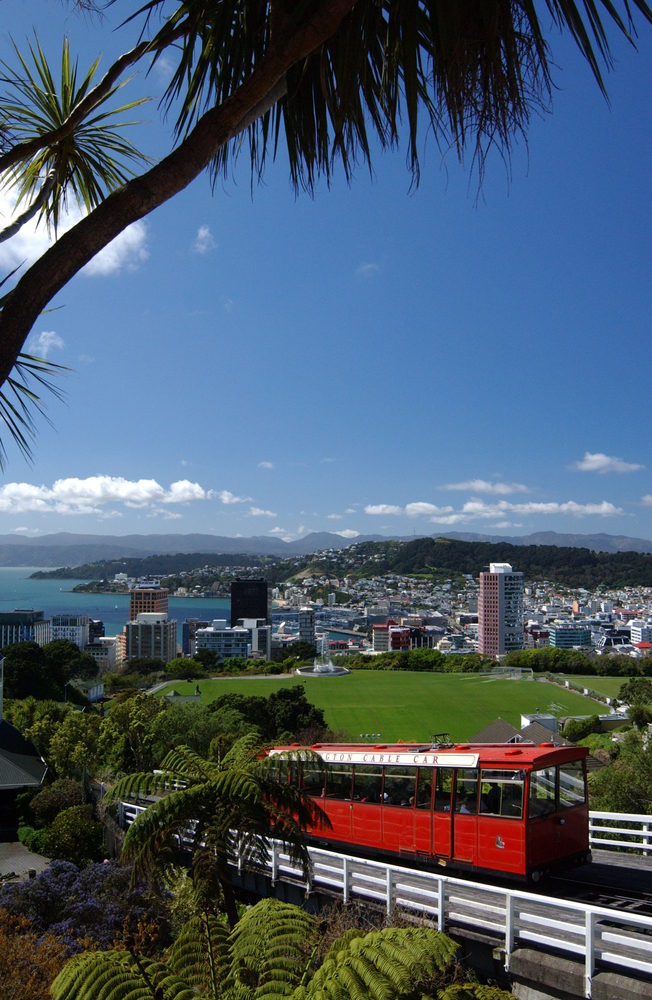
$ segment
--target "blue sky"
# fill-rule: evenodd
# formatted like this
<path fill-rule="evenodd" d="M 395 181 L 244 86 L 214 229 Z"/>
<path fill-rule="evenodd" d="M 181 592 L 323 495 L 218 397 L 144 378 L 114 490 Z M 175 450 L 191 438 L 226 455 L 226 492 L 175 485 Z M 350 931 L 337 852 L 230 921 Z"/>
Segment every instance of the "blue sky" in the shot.
<path fill-rule="evenodd" d="M 509 172 L 499 157 L 490 157 L 481 192 L 471 168 L 422 139 L 422 184 L 412 192 L 403 149 L 374 157 L 374 178 L 361 168 L 349 188 L 338 173 L 330 190 L 320 183 L 314 198 L 293 193 L 282 156 L 251 195 L 246 156 L 212 194 L 206 176 L 137 226 L 65 288 L 32 332 L 28 348 L 74 369 L 62 382 L 68 399 L 48 404 L 53 427 L 40 420 L 32 466 L 8 443 L 9 462 L 0 480 L 0 533 L 99 532 L 207 532 L 294 538 L 314 530 L 407 535 L 457 530 L 519 535 L 538 530 L 620 533 L 652 538 L 652 455 L 650 447 L 651 130 L 652 30 L 641 23 L 637 53 L 616 38 L 608 106 L 582 60 L 569 43 L 550 35 L 556 62 L 553 114 L 533 119 L 527 141 L 515 147 Z M 59 0 L 2 0 L 1 52 L 11 62 L 9 33 L 21 42 L 34 26 L 53 61 L 67 32 L 83 66 L 100 50 L 103 66 L 131 40 L 128 32 L 110 33 L 112 12 L 104 24 L 73 16 Z M 162 153 L 166 134 L 154 102 L 139 111 L 138 143 L 148 154 Z M 0 249 L 1 268 L 30 256 L 46 237 L 29 232 Z M 158 94 L 161 79 L 137 78 L 127 94 Z M 0 208 L 8 214 L 11 195 L 3 192 Z"/>

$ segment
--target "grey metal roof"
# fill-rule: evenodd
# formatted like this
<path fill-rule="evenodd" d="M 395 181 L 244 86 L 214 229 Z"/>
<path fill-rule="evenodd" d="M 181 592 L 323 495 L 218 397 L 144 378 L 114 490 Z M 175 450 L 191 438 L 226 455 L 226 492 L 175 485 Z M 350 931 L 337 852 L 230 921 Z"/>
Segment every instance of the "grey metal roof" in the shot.
<path fill-rule="evenodd" d="M 7 789 L 39 786 L 42 782 L 46 772 L 47 766 L 32 743 L 23 737 L 20 731 L 3 719 L 0 723 L 0 789 Z"/>

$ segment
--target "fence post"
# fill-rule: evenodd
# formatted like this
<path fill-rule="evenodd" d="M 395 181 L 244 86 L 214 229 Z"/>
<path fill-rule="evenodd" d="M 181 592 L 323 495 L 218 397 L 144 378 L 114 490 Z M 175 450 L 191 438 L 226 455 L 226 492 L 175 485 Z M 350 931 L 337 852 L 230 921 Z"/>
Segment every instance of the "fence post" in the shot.
<path fill-rule="evenodd" d="M 389 917 L 392 907 L 392 869 L 388 866 L 386 873 L 386 912 Z"/>
<path fill-rule="evenodd" d="M 592 981 L 595 965 L 595 945 L 596 915 L 591 909 L 587 909 L 585 917 L 585 998 L 591 999 Z"/>
<path fill-rule="evenodd" d="M 650 839 L 651 823 L 644 821 L 642 829 L 643 837 L 643 854 L 645 857 L 649 856 L 651 843 Z"/>
<path fill-rule="evenodd" d="M 445 928 L 445 909 L 446 901 L 447 881 L 445 877 L 440 877 L 438 881 L 439 886 L 438 899 L 437 922 L 437 928 L 439 932 L 444 932 Z"/>
<path fill-rule="evenodd" d="M 509 891 L 506 896 L 505 905 L 505 970 L 509 971 L 510 960 L 514 947 L 515 930 L 514 917 L 514 909 L 515 899 Z"/>
<path fill-rule="evenodd" d="M 271 862 L 272 860 L 271 881 L 274 886 L 278 878 L 278 854 L 279 846 L 277 841 L 272 841 L 272 855 Z"/>
<path fill-rule="evenodd" d="M 348 905 L 349 901 L 349 870 L 348 857 L 344 856 L 343 859 L 343 901 L 344 905 Z"/>

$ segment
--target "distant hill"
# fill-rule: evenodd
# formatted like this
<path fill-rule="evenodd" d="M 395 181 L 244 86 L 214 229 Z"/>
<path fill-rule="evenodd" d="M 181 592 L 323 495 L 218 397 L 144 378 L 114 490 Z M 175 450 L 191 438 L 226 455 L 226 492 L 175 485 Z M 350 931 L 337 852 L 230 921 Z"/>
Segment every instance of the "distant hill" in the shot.
<path fill-rule="evenodd" d="M 536 545 L 585 548 L 597 552 L 629 552 L 652 553 L 652 540 L 620 535 L 610 535 L 605 533 L 583 534 L 579 533 L 573 534 L 546 531 L 520 536 L 487 535 L 475 533 L 448 532 L 447 537 L 468 541 L 479 541 L 495 543 L 508 543 L 514 545 Z"/>
<path fill-rule="evenodd" d="M 364 535 L 351 540 L 333 532 L 313 532 L 291 542 L 266 536 L 232 537 L 207 534 L 136 534 L 121 536 L 69 533 L 64 532 L 29 538 L 0 534 L 0 566 L 70 567 L 125 558 L 141 558 L 161 554 L 189 553 L 238 554 L 277 557 L 302 556 L 326 549 L 345 549 L 352 545 L 367 542 L 392 540 L 410 542 L 423 538 L 437 538 L 433 535 L 402 538 L 396 536 Z M 446 537 L 463 541 L 528 546 L 582 548 L 595 552 L 615 553 L 624 552 L 652 553 L 652 540 L 604 534 L 564 534 L 552 532 L 541 532 L 524 536 L 494 536 L 471 533 L 451 532 Z"/>
<path fill-rule="evenodd" d="M 406 542 L 362 543 L 349 552 L 356 557 L 356 575 L 410 574 L 467 574 L 476 578 L 493 562 L 510 562 L 514 569 L 523 573 L 526 580 L 535 581 L 547 580 L 555 584 L 590 589 L 602 586 L 609 588 L 652 586 L 652 555 L 638 552 L 596 552 L 587 548 L 533 545 L 517 545 L 505 542 L 468 541 L 444 537 L 427 537 Z"/>
<path fill-rule="evenodd" d="M 115 536 L 66 533 L 61 532 L 29 539 L 12 535 L 0 535 L 0 566 L 69 567 L 124 558 L 140 558 L 160 554 L 189 553 L 241 554 L 279 557 L 308 554 L 328 548 L 339 549 L 352 545 L 352 540 L 330 532 L 312 533 L 292 542 L 285 542 L 281 539 L 259 536 L 246 538 L 199 534 L 163 534 Z M 382 540 L 382 535 L 360 536 L 354 540 Z"/>

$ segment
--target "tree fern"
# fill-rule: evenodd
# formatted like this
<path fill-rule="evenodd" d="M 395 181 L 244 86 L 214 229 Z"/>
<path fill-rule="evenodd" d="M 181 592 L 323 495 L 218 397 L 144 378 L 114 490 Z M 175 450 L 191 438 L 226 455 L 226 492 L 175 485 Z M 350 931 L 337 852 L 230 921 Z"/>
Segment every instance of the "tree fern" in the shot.
<path fill-rule="evenodd" d="M 267 899 L 260 902 L 242 916 L 231 936 L 231 972 L 229 982 L 234 987 L 248 986 L 256 1000 L 289 996 L 301 981 L 317 939 L 316 920 L 300 908 L 271 899 Z"/>
<path fill-rule="evenodd" d="M 71 959 L 55 979 L 51 987 L 53 1000 L 128 1000 L 180 1000 L 199 1000 L 197 992 L 186 983 L 172 974 L 165 965 L 142 958 L 136 958 L 127 952 L 87 952 Z"/>
<path fill-rule="evenodd" d="M 225 918 L 219 918 L 204 912 L 187 923 L 167 953 L 167 962 L 171 970 L 199 992 L 208 996 L 218 998 L 222 996 L 221 985 L 224 981 L 229 967 L 229 929 Z"/>
<path fill-rule="evenodd" d="M 345 948 L 340 948 L 335 943 L 326 960 L 314 975 L 308 985 L 295 992 L 292 1000 L 391 1000 L 411 994 L 416 983 L 425 982 L 441 973 L 451 962 L 458 946 L 445 935 L 427 928 L 391 928 L 372 932 L 363 937 L 351 936 Z"/>

